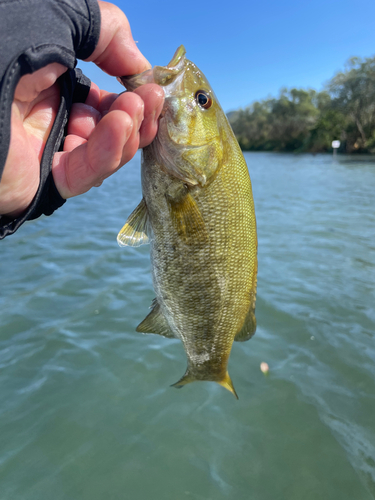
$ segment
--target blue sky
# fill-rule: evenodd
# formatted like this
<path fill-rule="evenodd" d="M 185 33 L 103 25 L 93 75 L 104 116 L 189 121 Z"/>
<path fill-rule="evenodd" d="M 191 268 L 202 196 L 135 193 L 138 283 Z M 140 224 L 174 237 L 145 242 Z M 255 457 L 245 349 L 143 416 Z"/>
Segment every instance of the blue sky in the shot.
<path fill-rule="evenodd" d="M 132 28 L 133 36 L 142 52 L 153 65 L 167 65 L 179 44 L 184 44 L 187 51 L 187 56 L 205 73 L 225 112 L 247 106 L 253 101 L 277 95 L 282 86 L 321 89 L 325 82 L 344 66 L 345 61 L 352 56 L 369 57 L 375 55 L 375 0 L 318 0 L 307 2 L 303 0 L 266 0 L 260 1 L 248 0 L 185 2 L 168 0 L 159 2 L 155 0 L 130 1 L 114 0 L 116 4 L 125 12 Z M 102 88 L 116 92 L 122 89 L 115 79 L 105 75 L 91 64 L 82 63 L 83 71 Z"/>

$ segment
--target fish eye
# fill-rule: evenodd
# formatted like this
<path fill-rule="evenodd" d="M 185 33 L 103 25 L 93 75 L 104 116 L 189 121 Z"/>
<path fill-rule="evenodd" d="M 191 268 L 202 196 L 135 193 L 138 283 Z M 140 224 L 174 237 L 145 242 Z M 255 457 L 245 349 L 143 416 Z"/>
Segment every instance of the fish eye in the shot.
<path fill-rule="evenodd" d="M 195 95 L 196 103 L 197 101 L 198 105 L 205 109 L 207 109 L 211 107 L 212 103 L 212 99 L 208 92 L 207 92 L 203 90 L 198 90 Z"/>

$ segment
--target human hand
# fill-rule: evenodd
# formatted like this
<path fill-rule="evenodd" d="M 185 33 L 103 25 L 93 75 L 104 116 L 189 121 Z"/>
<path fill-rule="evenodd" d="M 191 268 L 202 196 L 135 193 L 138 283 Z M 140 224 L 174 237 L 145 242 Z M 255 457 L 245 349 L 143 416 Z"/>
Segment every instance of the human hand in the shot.
<path fill-rule="evenodd" d="M 157 129 L 157 119 L 163 106 L 164 96 L 162 89 L 154 84 L 145 85 L 134 91 L 118 95 L 107 93 L 93 84 L 85 104 L 73 104 L 69 120 L 67 136 L 64 145 L 64 151 L 54 154 L 52 169 L 55 185 L 64 199 L 87 192 L 91 187 L 100 185 L 102 181 L 131 159 L 139 148 L 147 145 L 154 139 Z M 0 186 L 0 214 L 16 217 L 26 209 L 34 197 L 39 185 L 40 163 L 44 147 L 56 115 L 60 100 L 60 92 L 56 79 L 67 70 L 63 65 L 53 63 L 32 74 L 22 77 L 16 88 L 12 109 L 10 147 Z M 101 31 L 98 45 L 88 61 L 92 61 L 109 74 L 116 76 L 136 74 L 148 69 L 150 65 L 137 48 L 132 38 L 128 22 L 124 14 L 112 4 L 99 2 L 101 13 Z"/>

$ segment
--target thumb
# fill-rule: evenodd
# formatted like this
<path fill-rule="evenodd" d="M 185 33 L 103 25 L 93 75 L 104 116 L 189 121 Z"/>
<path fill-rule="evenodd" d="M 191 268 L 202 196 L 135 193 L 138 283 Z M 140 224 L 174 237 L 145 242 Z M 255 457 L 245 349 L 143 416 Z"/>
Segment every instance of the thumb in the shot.
<path fill-rule="evenodd" d="M 151 65 L 138 49 L 133 39 L 129 23 L 124 13 L 116 6 L 110 3 L 98 1 L 101 13 L 101 27 L 98 45 L 93 53 L 87 60 L 93 62 L 97 65 L 104 71 L 114 76 L 121 76 L 137 74 L 149 69 Z"/>

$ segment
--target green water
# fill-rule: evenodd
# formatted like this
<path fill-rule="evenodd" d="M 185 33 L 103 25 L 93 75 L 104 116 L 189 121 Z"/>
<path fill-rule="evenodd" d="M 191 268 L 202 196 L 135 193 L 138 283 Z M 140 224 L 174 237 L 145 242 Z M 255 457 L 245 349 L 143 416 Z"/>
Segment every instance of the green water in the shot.
<path fill-rule="evenodd" d="M 375 500 L 375 165 L 370 158 L 339 158 L 335 163 L 330 156 L 288 155 L 254 153 L 245 155 L 252 178 L 259 234 L 258 329 L 252 341 L 234 345 L 229 367 L 240 401 L 214 383 L 196 383 L 179 390 L 169 387 L 183 375 L 187 362 L 180 342 L 136 333 L 134 328 L 146 315 L 153 296 L 147 247 L 119 249 L 116 234 L 140 198 L 139 154 L 128 167 L 106 181 L 102 187 L 69 202 L 53 216 L 26 224 L 18 233 L 0 243 L 0 500 L 185 500 L 332 500 Z M 271 366 L 266 378 L 258 367 L 263 360 Z"/>

